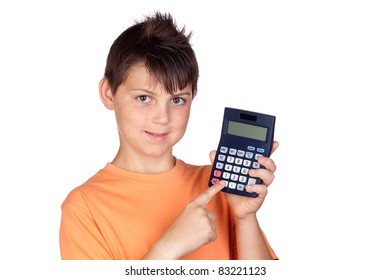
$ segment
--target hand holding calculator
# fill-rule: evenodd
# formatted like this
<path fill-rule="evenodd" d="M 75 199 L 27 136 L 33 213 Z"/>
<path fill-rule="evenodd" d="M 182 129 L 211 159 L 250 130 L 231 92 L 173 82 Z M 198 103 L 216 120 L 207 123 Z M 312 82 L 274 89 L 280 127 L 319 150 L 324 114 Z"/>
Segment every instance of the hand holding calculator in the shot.
<path fill-rule="evenodd" d="M 258 158 L 262 156 L 270 157 L 274 136 L 275 116 L 231 108 L 225 108 L 221 136 L 210 176 L 209 187 L 222 180 L 226 182 L 225 188 L 221 191 L 234 194 L 251 197 L 257 197 L 256 193 L 246 191 L 245 186 L 252 184 L 261 184 L 261 179 L 249 176 L 249 169 L 263 168 L 258 162 Z"/>

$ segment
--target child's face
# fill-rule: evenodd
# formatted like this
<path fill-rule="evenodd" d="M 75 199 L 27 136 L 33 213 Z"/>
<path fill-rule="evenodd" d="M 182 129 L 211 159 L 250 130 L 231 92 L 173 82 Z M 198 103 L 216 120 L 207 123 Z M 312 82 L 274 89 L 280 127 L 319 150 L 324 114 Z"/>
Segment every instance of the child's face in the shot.
<path fill-rule="evenodd" d="M 129 155 L 161 157 L 172 155 L 172 148 L 184 135 L 188 122 L 193 95 L 191 84 L 182 90 L 175 91 L 172 95 L 166 92 L 163 86 L 155 81 L 149 74 L 143 64 L 133 67 L 126 80 L 118 89 L 113 98 L 113 104 L 116 116 L 122 150 L 124 148 Z"/>

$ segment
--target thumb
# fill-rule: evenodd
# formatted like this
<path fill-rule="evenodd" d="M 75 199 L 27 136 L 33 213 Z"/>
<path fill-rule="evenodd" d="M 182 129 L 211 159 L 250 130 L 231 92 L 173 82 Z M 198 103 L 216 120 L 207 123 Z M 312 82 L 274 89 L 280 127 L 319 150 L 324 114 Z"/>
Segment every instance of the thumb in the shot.
<path fill-rule="evenodd" d="M 212 151 L 209 153 L 209 157 L 212 165 L 213 163 L 215 158 L 216 152 L 214 149 L 213 151 Z"/>
<path fill-rule="evenodd" d="M 271 150 L 271 154 L 270 152 L 271 156 L 274 152 L 279 146 L 279 142 L 277 141 L 273 141 L 272 149 Z"/>
<path fill-rule="evenodd" d="M 200 206 L 205 207 L 212 198 L 225 187 L 225 182 L 223 181 L 219 181 L 219 182 L 210 187 L 193 200 L 193 203 L 195 203 L 199 205 Z"/>

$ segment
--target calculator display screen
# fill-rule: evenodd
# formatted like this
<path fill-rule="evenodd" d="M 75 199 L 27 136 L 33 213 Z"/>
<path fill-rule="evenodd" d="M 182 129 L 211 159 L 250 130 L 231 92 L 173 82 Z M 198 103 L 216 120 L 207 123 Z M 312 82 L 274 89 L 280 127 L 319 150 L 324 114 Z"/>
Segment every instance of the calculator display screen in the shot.
<path fill-rule="evenodd" d="M 262 141 L 266 141 L 267 132 L 267 128 L 258 126 L 250 125 L 232 121 L 228 121 L 228 134 L 243 137 L 249 138 Z"/>

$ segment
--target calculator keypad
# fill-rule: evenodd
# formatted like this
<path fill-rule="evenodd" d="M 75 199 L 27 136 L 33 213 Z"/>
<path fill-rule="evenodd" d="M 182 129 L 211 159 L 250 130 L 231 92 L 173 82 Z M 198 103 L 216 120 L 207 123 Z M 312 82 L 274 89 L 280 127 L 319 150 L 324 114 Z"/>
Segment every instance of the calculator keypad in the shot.
<path fill-rule="evenodd" d="M 261 165 L 257 161 L 260 156 L 263 156 L 264 149 L 251 146 L 248 146 L 246 150 L 224 147 L 226 146 L 221 146 L 218 155 L 216 159 L 215 168 L 213 175 L 211 179 L 211 183 L 214 184 L 222 180 L 226 181 L 226 188 L 235 189 L 239 191 L 247 192 L 244 187 L 249 184 L 256 184 L 257 181 L 256 178 L 249 177 L 248 173 L 250 169 L 254 169 L 261 168 Z"/>

